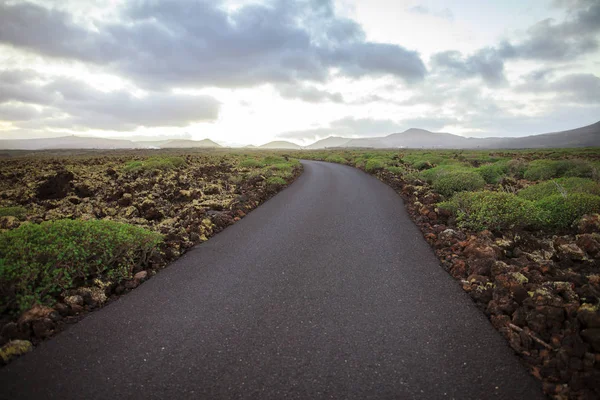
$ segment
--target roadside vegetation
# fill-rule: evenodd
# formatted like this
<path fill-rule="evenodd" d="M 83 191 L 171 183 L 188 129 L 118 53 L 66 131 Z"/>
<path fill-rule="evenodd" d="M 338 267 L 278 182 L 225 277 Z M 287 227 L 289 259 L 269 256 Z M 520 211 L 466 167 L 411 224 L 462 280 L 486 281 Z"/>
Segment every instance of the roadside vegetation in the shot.
<path fill-rule="evenodd" d="M 0 159 L 0 347 L 0 361 L 7 362 L 19 353 L 18 349 L 30 350 L 31 346 L 52 335 L 66 323 L 77 320 L 87 312 L 134 288 L 191 248 L 239 219 L 294 180 L 301 173 L 301 164 L 284 152 L 189 150 L 132 151 L 71 151 L 37 152 L 31 155 L 16 152 Z"/>
<path fill-rule="evenodd" d="M 463 287 L 529 367 L 532 374 L 542 381 L 545 393 L 556 399 L 600 398 L 600 148 L 581 149 L 521 150 L 510 151 L 406 150 L 395 151 L 349 150 L 305 151 L 299 157 L 344 164 L 364 170 L 391 186 L 405 199 L 409 213 L 435 251 L 442 265 Z"/>

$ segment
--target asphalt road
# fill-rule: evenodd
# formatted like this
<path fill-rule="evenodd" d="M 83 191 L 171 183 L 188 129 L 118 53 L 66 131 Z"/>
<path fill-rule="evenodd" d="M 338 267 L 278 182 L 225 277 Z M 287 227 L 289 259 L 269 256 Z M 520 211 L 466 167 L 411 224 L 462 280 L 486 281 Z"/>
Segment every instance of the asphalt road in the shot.
<path fill-rule="evenodd" d="M 36 350 L 0 370 L 0 397 L 8 399 L 479 399 L 542 399 L 540 385 L 526 372 L 508 346 L 453 279 L 439 265 L 437 259 L 408 216 L 398 195 L 386 185 L 353 168 L 328 163 L 304 162 L 305 172 L 295 183 L 234 225 L 197 247 L 137 289 L 39 346 Z"/>

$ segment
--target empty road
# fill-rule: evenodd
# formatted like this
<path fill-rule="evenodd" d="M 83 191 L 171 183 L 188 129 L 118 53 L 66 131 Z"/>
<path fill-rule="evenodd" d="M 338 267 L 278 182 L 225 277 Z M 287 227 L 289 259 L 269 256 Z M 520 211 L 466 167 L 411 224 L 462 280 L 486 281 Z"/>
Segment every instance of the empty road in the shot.
<path fill-rule="evenodd" d="M 305 172 L 292 185 L 234 225 L 199 246 L 134 291 L 88 317 L 0 371 L 0 399 L 284 399 L 543 399 L 540 386 L 525 370 L 505 342 L 451 277 L 441 268 L 433 252 L 409 218 L 400 197 L 388 186 L 354 168 L 327 163 L 304 162 Z"/>

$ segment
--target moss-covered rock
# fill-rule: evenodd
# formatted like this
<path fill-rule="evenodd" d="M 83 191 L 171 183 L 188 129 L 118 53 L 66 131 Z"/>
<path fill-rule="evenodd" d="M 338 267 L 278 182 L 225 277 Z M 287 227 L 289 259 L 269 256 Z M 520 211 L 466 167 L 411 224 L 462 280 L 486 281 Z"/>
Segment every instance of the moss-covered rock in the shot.
<path fill-rule="evenodd" d="M 13 359 L 29 352 L 33 350 L 33 346 L 31 342 L 26 340 L 13 340 L 10 341 L 0 348 L 0 357 L 3 363 L 8 363 Z"/>

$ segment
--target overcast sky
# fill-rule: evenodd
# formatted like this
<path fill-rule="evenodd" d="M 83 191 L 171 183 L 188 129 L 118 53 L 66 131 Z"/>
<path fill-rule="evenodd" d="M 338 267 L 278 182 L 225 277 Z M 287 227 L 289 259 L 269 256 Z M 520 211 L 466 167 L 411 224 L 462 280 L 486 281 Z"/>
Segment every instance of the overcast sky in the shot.
<path fill-rule="evenodd" d="M 470 136 L 519 136 L 574 128 L 600 121 L 600 0 L 407 1 L 391 0 L 232 0 L 228 1 L 166 0 L 29 0 L 0 0 L 0 139 L 78 135 L 135 138 L 209 138 L 223 144 L 260 144 L 273 140 L 289 140 L 303 145 L 331 135 L 354 137 L 384 135 L 415 127 Z"/>

